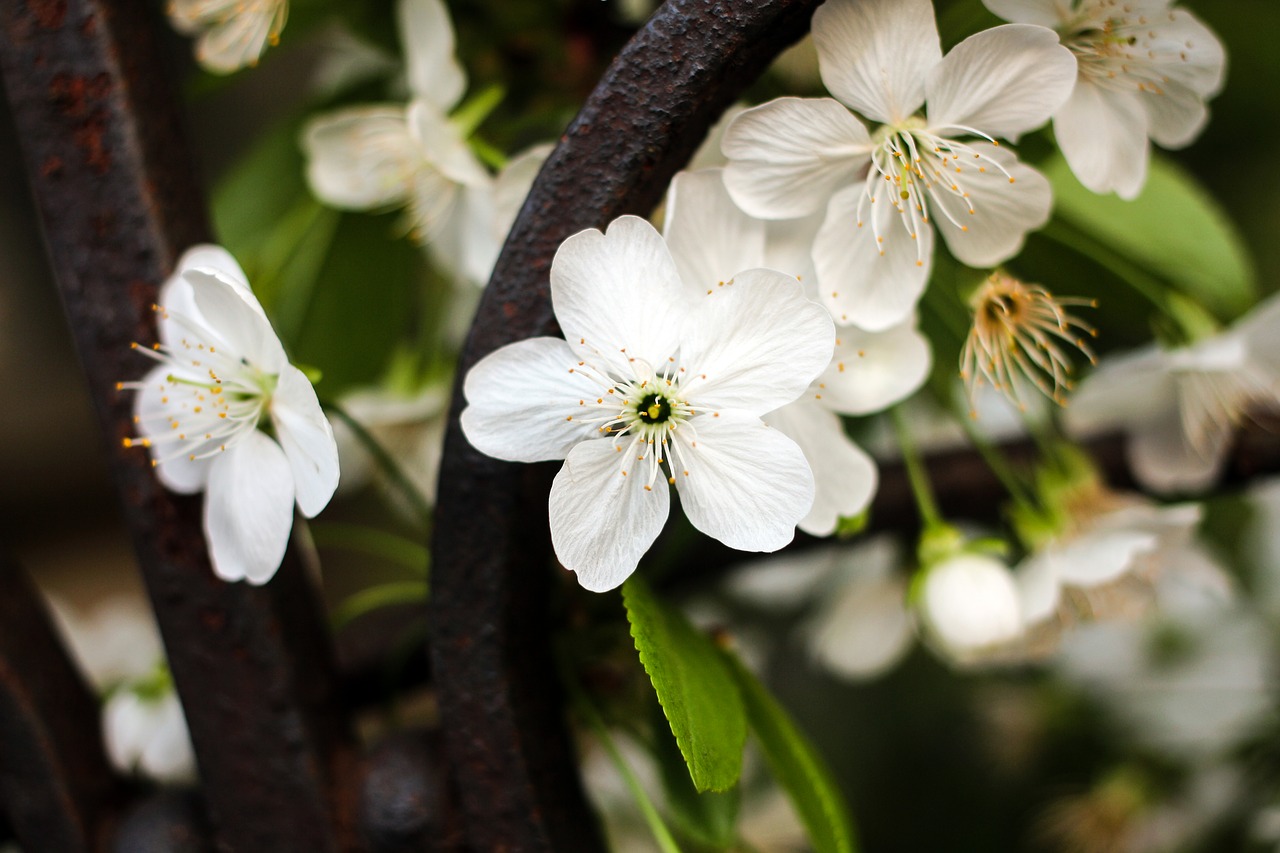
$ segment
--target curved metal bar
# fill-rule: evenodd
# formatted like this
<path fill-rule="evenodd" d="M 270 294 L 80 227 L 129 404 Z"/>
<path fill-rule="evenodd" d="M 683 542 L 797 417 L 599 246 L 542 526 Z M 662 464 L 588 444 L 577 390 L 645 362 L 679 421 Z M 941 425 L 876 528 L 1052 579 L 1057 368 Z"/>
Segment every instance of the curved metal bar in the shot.
<path fill-rule="evenodd" d="M 272 583 L 263 588 L 220 582 L 210 572 L 197 501 L 168 494 L 157 482 L 144 454 L 122 449 L 120 440 L 133 432 L 130 401 L 113 383 L 140 375 L 147 365 L 130 352 L 129 342 L 155 339 L 151 304 L 182 249 L 209 238 L 204 203 L 179 125 L 182 113 L 157 40 L 157 6 L 145 0 L 10 0 L 0 5 L 0 61 L 62 300 L 110 451 L 108 457 L 188 719 L 220 849 L 333 851 L 354 848 L 355 787 L 336 784 L 352 777 L 355 758 L 336 694 L 331 645 L 311 581 L 293 551 Z"/>
<path fill-rule="evenodd" d="M 90 853 L 101 848 L 121 805 L 129 799 L 128 786 L 109 768 L 103 748 L 98 702 L 65 652 L 49 620 L 44 604 L 16 563 L 0 551 L 0 807 L 24 849 Z"/>
<path fill-rule="evenodd" d="M 548 568 L 545 469 L 518 467 L 482 456 L 467 444 L 458 427 L 461 378 L 478 359 L 506 343 L 556 330 L 549 299 L 548 270 L 555 250 L 567 236 L 629 213 L 646 214 L 656 205 L 675 171 L 687 161 L 713 122 L 782 49 L 804 34 L 817 0 L 669 0 L 627 45 L 566 132 L 541 172 L 509 236 L 484 297 L 461 360 L 441 474 L 433 572 L 433 672 L 439 692 L 445 744 L 464 811 L 468 843 L 476 849 L 595 850 L 602 846 L 578 784 L 549 646 L 548 601 L 553 574 Z"/>

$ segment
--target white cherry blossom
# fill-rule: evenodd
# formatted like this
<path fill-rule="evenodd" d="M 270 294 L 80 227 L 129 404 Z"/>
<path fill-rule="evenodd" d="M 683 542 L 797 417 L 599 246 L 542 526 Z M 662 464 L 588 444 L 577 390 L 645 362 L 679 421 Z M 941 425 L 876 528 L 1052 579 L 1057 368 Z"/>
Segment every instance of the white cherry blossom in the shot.
<path fill-rule="evenodd" d="M 936 227 L 954 256 L 972 267 L 991 267 L 1018 253 L 1027 232 L 1047 222 L 1052 198 L 1047 180 L 999 145 L 997 138 L 1012 139 L 1043 124 L 1068 96 L 1076 75 L 1076 61 L 1047 28 L 1024 24 L 1005 25 L 971 36 L 943 57 L 930 0 L 828 0 L 815 12 L 812 27 L 824 83 L 835 99 L 781 98 L 741 114 L 727 130 L 722 147 L 729 161 L 724 179 L 734 200 L 751 215 L 769 219 L 798 217 L 826 210 L 813 252 L 823 299 L 838 321 L 879 331 L 907 320 L 929 277 Z M 849 109 L 881 125 L 872 133 Z"/>
<path fill-rule="evenodd" d="M 1137 196 L 1146 182 L 1151 140 L 1172 150 L 1187 146 L 1198 136 L 1208 118 L 1205 102 L 1222 88 L 1225 62 L 1224 49 L 1214 33 L 1189 11 L 1171 8 L 1171 0 L 983 0 L 987 8 L 1004 19 L 1053 27 L 1078 61 L 1078 76 L 1071 96 L 1053 116 L 1056 140 L 1073 172 L 1082 184 L 1097 193 L 1113 192 L 1127 200 Z"/>
<path fill-rule="evenodd" d="M 196 780 L 195 757 L 183 709 L 176 692 L 170 683 L 163 690 L 155 691 L 122 688 L 109 695 L 103 709 L 103 734 L 106 751 L 114 767 L 122 773 L 136 774 L 164 783 L 189 783 Z"/>
<path fill-rule="evenodd" d="M 1197 492 L 1209 487 L 1221 472 L 1236 427 L 1255 409 L 1280 407 L 1280 300 L 1274 297 L 1262 303 L 1226 331 L 1181 348 L 1169 349 L 1154 346 L 1104 361 L 1082 384 L 1065 413 L 1067 430 L 1077 437 L 1119 427 L 1128 433 L 1128 458 L 1134 475 L 1143 486 L 1160 493 Z"/>
<path fill-rule="evenodd" d="M 466 376 L 462 429 L 472 445 L 488 455 L 512 461 L 566 460 L 549 493 L 550 528 L 556 555 L 586 589 L 613 589 L 629 576 L 662 527 L 669 511 L 669 484 L 677 486 L 686 515 L 697 529 L 740 550 L 773 551 L 787 544 L 813 503 L 814 480 L 800 447 L 761 420 L 761 416 L 797 398 L 829 361 L 834 334 L 827 312 L 801 295 L 792 278 L 770 270 L 749 270 L 697 294 L 683 281 L 662 237 L 644 220 L 624 215 L 602 233 L 593 229 L 571 236 L 558 249 L 549 275 L 553 308 L 566 340 L 542 337 L 507 345 L 481 360 Z"/>
<path fill-rule="evenodd" d="M 853 327 L 839 328 L 831 360 L 803 398 L 766 415 L 765 421 L 794 440 L 802 448 L 814 472 L 817 491 L 812 510 L 798 526 L 807 533 L 822 536 L 833 534 L 841 517 L 855 516 L 866 508 L 875 490 L 878 475 L 872 459 L 847 436 L 838 414 L 869 414 L 886 408 L 916 392 L 927 376 L 932 361 L 929 346 L 912 319 L 880 333 L 867 332 Z M 796 289 L 816 299 L 816 285 L 809 253 L 818 224 L 818 217 L 768 222 L 748 216 L 734 205 L 724 186 L 720 168 L 678 173 L 667 195 L 664 234 L 684 282 L 698 292 L 713 288 L 739 268 L 768 267 L 798 278 Z"/>
<path fill-rule="evenodd" d="M 918 612 L 928 638 L 957 663 L 969 663 L 981 660 L 984 654 L 1016 639 L 1021 635 L 1025 624 L 1022 607 L 1013 575 L 1004 563 L 990 555 L 962 551 L 927 568 L 919 587 Z"/>
<path fill-rule="evenodd" d="M 123 440 L 125 444 L 149 449 L 159 480 L 169 489 L 186 495 L 205 491 L 204 528 L 214 570 L 223 579 L 265 583 L 280 565 L 292 526 L 294 503 L 309 518 L 326 506 L 339 480 L 337 452 L 332 433 L 308 378 L 289 362 L 282 346 L 234 258 L 217 246 L 196 246 L 184 254 L 160 292 L 160 303 L 155 306 L 160 342 L 150 347 L 134 345 L 135 350 L 159 362 L 141 381 L 118 383 L 118 387 L 136 390 L 134 421 L 141 435 Z"/>
<path fill-rule="evenodd" d="M 196 59 L 206 70 L 219 74 L 229 74 L 247 66 L 255 66 L 268 47 L 277 44 L 288 17 L 289 0 L 169 0 L 167 12 L 172 25 L 182 34 L 198 36 L 195 52 Z"/>

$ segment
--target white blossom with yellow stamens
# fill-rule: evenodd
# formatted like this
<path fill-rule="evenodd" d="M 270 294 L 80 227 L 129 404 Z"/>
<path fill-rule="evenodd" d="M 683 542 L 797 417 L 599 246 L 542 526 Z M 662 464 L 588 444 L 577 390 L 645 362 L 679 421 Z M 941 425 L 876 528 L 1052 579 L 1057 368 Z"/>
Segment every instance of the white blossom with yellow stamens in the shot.
<path fill-rule="evenodd" d="M 1047 28 L 1024 24 L 1005 25 L 969 37 L 943 57 L 930 0 L 827 0 L 814 14 L 812 30 L 824 83 L 837 100 L 781 98 L 743 113 L 727 128 L 722 147 L 729 161 L 724 180 L 735 202 L 753 217 L 784 220 L 826 210 L 813 250 L 821 295 L 837 320 L 877 332 L 908 319 L 930 274 L 935 227 L 954 256 L 972 267 L 991 267 L 1017 254 L 1027 232 L 1047 222 L 1052 195 L 1046 179 L 999 146 L 997 138 L 1013 139 L 1047 121 L 1068 96 L 1076 76 L 1076 60 Z M 871 134 L 850 108 L 882 126 Z"/>
<path fill-rule="evenodd" d="M 308 518 L 325 508 L 339 480 L 337 445 L 308 378 L 291 363 L 235 259 L 218 246 L 196 246 L 185 253 L 161 290 L 156 312 L 160 343 L 133 348 L 160 363 L 140 381 L 118 383 L 118 388 L 136 390 L 134 421 L 140 433 L 123 444 L 148 448 L 159 479 L 167 488 L 186 495 L 205 491 L 204 528 L 214 571 L 224 579 L 265 583 L 280 565 L 292 526 L 294 502 Z"/>
<path fill-rule="evenodd" d="M 542 336 L 507 345 L 484 358 L 467 374 L 462 429 L 473 446 L 490 456 L 512 461 L 566 460 L 551 488 L 549 507 L 551 537 L 557 556 L 587 590 L 604 591 L 623 583 L 660 531 L 669 511 L 669 483 L 678 489 L 685 514 L 697 529 L 739 550 L 773 551 L 787 544 L 814 501 L 814 479 L 798 445 L 760 417 L 799 397 L 830 360 L 835 332 L 826 310 L 802 296 L 793 278 L 771 270 L 752 269 L 703 290 L 684 283 L 663 238 L 643 219 L 624 215 L 602 232 L 592 229 L 571 236 L 557 250 L 549 276 L 553 309 L 567 340 Z"/>
<path fill-rule="evenodd" d="M 1078 76 L 1070 98 L 1053 114 L 1055 138 L 1073 172 L 1083 185 L 1097 193 L 1113 192 L 1127 200 L 1137 196 L 1146 182 L 1151 140 L 1170 150 L 1185 147 L 1198 136 L 1209 116 L 1204 103 L 1222 88 L 1225 63 L 1224 49 L 1214 33 L 1187 10 L 1170 8 L 1170 0 L 983 0 L 987 8 L 1004 19 L 1053 27 L 1078 61 Z"/>
<path fill-rule="evenodd" d="M 198 36 L 195 52 L 196 59 L 206 70 L 219 74 L 228 74 L 248 66 L 255 66 L 266 49 L 277 44 L 288 17 L 288 0 L 170 0 L 167 11 L 171 24 L 182 34 Z"/>

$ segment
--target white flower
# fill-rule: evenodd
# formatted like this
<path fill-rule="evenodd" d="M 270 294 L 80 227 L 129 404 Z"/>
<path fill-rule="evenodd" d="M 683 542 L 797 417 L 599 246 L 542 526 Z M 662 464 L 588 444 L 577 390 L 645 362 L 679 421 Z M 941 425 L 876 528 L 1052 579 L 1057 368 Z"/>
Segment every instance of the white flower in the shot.
<path fill-rule="evenodd" d="M 1154 346 L 1106 361 L 1082 383 L 1065 413 L 1067 430 L 1078 437 L 1118 426 L 1128 432 L 1128 458 L 1134 475 L 1145 488 L 1164 493 L 1201 491 L 1211 485 L 1221 472 L 1236 427 L 1249 414 L 1251 407 L 1274 408 L 1280 400 L 1280 299 L 1271 298 L 1258 306 L 1230 329 L 1186 347 L 1168 350 Z"/>
<path fill-rule="evenodd" d="M 307 518 L 316 515 L 329 502 L 339 479 L 337 451 L 332 432 L 307 377 L 291 363 L 236 261 L 221 247 L 198 246 L 185 252 L 171 278 L 162 287 L 156 311 L 160 342 L 148 348 L 134 344 L 136 350 L 155 359 L 160 364 L 139 382 L 118 383 L 118 387 L 136 389 L 135 420 L 141 436 L 125 440 L 125 446 L 148 447 L 160 481 L 172 491 L 189 494 L 205 491 L 204 528 L 214 570 L 222 579 L 265 583 L 280 565 L 292 526 L 294 502 Z"/>
<path fill-rule="evenodd" d="M 303 130 L 301 144 L 308 159 L 307 177 L 314 194 L 327 205 L 352 210 L 408 208 L 409 227 L 416 238 L 429 243 L 448 227 L 451 217 L 462 215 L 468 192 L 489 193 L 492 179 L 469 148 L 460 129 L 449 121 L 447 113 L 455 106 L 466 88 L 466 78 L 454 55 L 453 29 L 441 0 L 402 0 L 397 7 L 400 31 L 406 54 L 408 82 L 414 98 L 407 106 L 389 104 L 349 107 L 311 120 Z"/>
<path fill-rule="evenodd" d="M 429 501 L 434 502 L 443 443 L 448 402 L 448 389 L 441 383 L 432 383 L 412 395 L 381 388 L 360 389 L 345 396 L 339 401 L 342 410 L 361 425 L 391 455 L 417 490 Z M 343 420 L 335 418 L 331 422 L 338 450 L 341 472 L 339 493 L 358 490 L 376 476 L 377 463 Z M 380 486 L 386 486 L 378 477 Z"/>
<path fill-rule="evenodd" d="M 925 380 L 931 364 L 930 347 L 911 320 L 877 334 L 853 328 L 839 328 L 831 361 L 803 398 L 766 415 L 764 420 L 798 443 L 814 471 L 817 492 L 812 510 L 798 526 L 807 533 L 822 536 L 833 534 L 840 517 L 854 516 L 865 509 L 875 491 L 877 475 L 873 461 L 846 435 L 838 414 L 867 414 L 881 410 L 913 394 Z M 734 205 L 723 185 L 721 169 L 679 173 L 673 180 L 666 201 L 664 235 L 684 282 L 699 292 L 713 288 L 740 268 L 768 267 L 799 278 L 797 288 L 816 298 L 810 253 L 818 218 L 767 222 L 750 217 Z"/>
<path fill-rule="evenodd" d="M 812 29 L 825 85 L 839 100 L 781 98 L 744 113 L 728 128 L 722 148 L 730 161 L 724 179 L 735 201 L 750 214 L 764 218 L 791 218 L 827 210 L 813 250 L 822 296 L 838 321 L 878 331 L 906 320 L 920 296 L 930 273 L 935 225 L 954 256 L 970 266 L 989 268 L 1017 254 L 1026 233 L 1047 221 L 1052 200 L 1048 181 L 995 143 L 996 136 L 1012 139 L 1044 123 L 1069 95 L 1076 73 L 1075 60 L 1047 28 L 1023 24 L 1005 25 L 969 37 L 943 58 L 930 0 L 827 0 L 814 14 Z M 881 125 L 873 134 L 846 109 L 851 108 Z"/>
<path fill-rule="evenodd" d="M 974 662 L 985 652 L 1017 639 L 1023 630 L 1024 622 L 1016 584 L 1008 567 L 994 557 L 977 553 L 961 552 L 926 569 L 919 593 L 919 614 L 930 638 L 947 654 L 960 663 Z"/>
<path fill-rule="evenodd" d="M 114 766 L 123 773 L 135 773 L 162 782 L 189 782 L 195 779 L 195 758 L 183 710 L 177 695 L 170 683 L 162 692 L 140 691 L 124 688 L 111 693 L 103 710 L 103 731 L 106 750 Z"/>
<path fill-rule="evenodd" d="M 87 681 L 100 693 L 105 693 L 123 683 L 141 679 L 154 672 L 157 662 L 164 659 L 164 651 L 152 614 L 145 600 L 136 596 L 106 596 L 95 601 L 92 608 L 87 611 L 69 604 L 60 597 L 49 596 L 48 603 L 60 632 Z"/>
<path fill-rule="evenodd" d="M 247 66 L 255 66 L 267 47 L 276 45 L 288 17 L 288 0 L 169 0 L 167 11 L 172 25 L 182 34 L 199 36 L 196 47 L 196 59 L 206 70 L 219 74 L 228 74 Z"/>
<path fill-rule="evenodd" d="M 1055 138 L 1073 172 L 1083 185 L 1097 193 L 1113 192 L 1126 199 L 1137 197 L 1146 180 L 1151 139 L 1167 148 L 1183 148 L 1197 137 L 1208 119 L 1205 104 L 1222 87 L 1225 58 L 1223 47 L 1211 30 L 1185 9 L 1170 9 L 1170 0 L 984 0 L 985 6 L 1005 19 L 1053 27 L 1078 60 L 1078 77 L 1071 96 L 1054 115 Z"/>
<path fill-rule="evenodd" d="M 736 549 L 774 551 L 788 543 L 813 502 L 813 478 L 801 449 L 759 417 L 798 397 L 829 360 L 834 334 L 825 310 L 804 298 L 790 277 L 768 270 L 750 270 L 695 296 L 681 277 L 661 236 L 644 220 L 627 216 L 613 221 L 605 235 L 593 229 L 569 237 L 557 250 L 549 277 L 553 308 L 566 339 L 534 338 L 503 347 L 473 366 L 463 386 L 469 404 L 461 418 L 467 439 L 485 454 L 512 461 L 566 460 L 549 494 L 550 528 L 556 554 L 586 588 L 602 592 L 623 582 L 659 533 L 668 514 L 670 494 L 659 478 L 677 486 L 685 513 L 696 528 Z"/>

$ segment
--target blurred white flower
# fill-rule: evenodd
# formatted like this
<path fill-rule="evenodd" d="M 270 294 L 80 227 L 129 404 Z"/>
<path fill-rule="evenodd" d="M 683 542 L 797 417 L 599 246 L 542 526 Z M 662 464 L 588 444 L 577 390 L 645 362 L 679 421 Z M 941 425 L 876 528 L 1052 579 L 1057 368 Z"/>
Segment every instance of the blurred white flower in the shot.
<path fill-rule="evenodd" d="M 916 605 L 926 636 L 946 655 L 961 665 L 980 661 L 983 654 L 1018 638 L 1025 626 L 1014 576 L 1005 564 L 993 556 L 970 552 L 961 552 L 924 569 Z"/>
<path fill-rule="evenodd" d="M 88 611 L 69 603 L 61 597 L 50 595 L 48 600 L 55 622 L 81 672 L 98 693 L 103 694 L 123 683 L 145 678 L 155 671 L 156 662 L 163 659 L 163 647 L 149 606 L 142 597 L 117 595 L 98 599 Z"/>
<path fill-rule="evenodd" d="M 294 501 L 308 518 L 318 514 L 330 500 L 339 480 L 337 451 L 331 430 L 308 378 L 289 362 L 282 346 L 235 260 L 220 246 L 197 246 L 187 251 L 161 290 L 156 311 L 160 343 L 133 348 L 160 363 L 140 381 L 118 383 L 119 388 L 136 390 L 134 421 L 141 436 L 124 440 L 124 445 L 149 448 L 159 480 L 168 488 L 184 495 L 205 492 L 204 529 L 214 570 L 222 579 L 265 583 L 280 565 L 292 526 Z"/>
<path fill-rule="evenodd" d="M 434 502 L 447 415 L 448 389 L 443 383 L 427 385 L 415 394 L 406 394 L 387 388 L 365 388 L 349 393 L 338 402 L 342 410 L 361 425 L 393 458 L 415 488 L 430 502 Z M 335 418 L 331 422 L 337 445 L 341 471 L 338 493 L 355 491 L 373 480 L 385 487 L 374 459 L 343 420 Z"/>
<path fill-rule="evenodd" d="M 684 281 L 663 239 L 644 219 L 620 217 L 603 234 L 593 228 L 570 237 L 560 246 L 552 263 L 550 282 L 554 312 L 567 339 L 535 338 L 505 346 L 480 361 L 466 377 L 462 427 L 470 443 L 488 455 L 512 461 L 566 460 L 549 493 L 550 527 L 556 555 L 587 589 L 603 591 L 621 584 L 659 533 L 669 511 L 669 492 L 660 475 L 679 490 L 684 511 L 696 528 L 734 548 L 769 552 L 787 544 L 813 503 L 813 476 L 799 446 L 761 421 L 759 417 L 798 397 L 829 360 L 835 334 L 828 314 L 801 294 L 790 277 L 768 270 L 748 270 L 696 297 Z"/>
<path fill-rule="evenodd" d="M 812 30 L 824 83 L 838 100 L 781 98 L 741 114 L 724 134 L 723 150 L 729 160 L 724 179 L 736 203 L 753 216 L 772 219 L 801 217 L 825 209 L 826 216 L 813 250 L 822 297 L 838 321 L 880 331 L 908 319 L 924 288 L 931 268 L 935 225 L 956 257 L 972 267 L 991 267 L 1018 253 L 1026 233 L 1047 221 L 1052 199 L 1047 179 L 995 143 L 995 137 L 1013 138 L 1044 123 L 1069 95 L 1076 75 L 1076 61 L 1047 28 L 1022 24 L 1006 25 L 973 35 L 943 57 L 930 0 L 828 0 L 814 14 Z M 882 125 L 872 135 L 848 108 Z"/>
<path fill-rule="evenodd" d="M 197 61 L 208 71 L 219 74 L 228 74 L 247 66 L 255 66 L 268 46 L 276 45 L 287 20 L 289 7 L 288 0 L 168 0 L 167 13 L 174 28 L 186 35 L 198 36 L 195 54 Z"/>
<path fill-rule="evenodd" d="M 1189 11 L 1170 8 L 1171 0 L 983 0 L 991 11 L 1007 20 L 1053 27 L 1078 61 L 1078 76 L 1070 98 L 1054 113 L 1055 138 L 1073 172 L 1083 185 L 1097 193 L 1116 192 L 1121 198 L 1132 199 L 1140 193 L 1146 179 L 1151 139 L 1169 149 L 1186 147 L 1198 136 L 1208 118 L 1205 102 L 1222 88 L 1225 62 L 1224 48 L 1213 33 Z"/>
<path fill-rule="evenodd" d="M 1065 426 L 1074 437 L 1082 437 L 1118 427 L 1128 433 L 1128 459 L 1134 475 L 1144 487 L 1162 493 L 1197 492 L 1208 488 L 1220 474 L 1236 427 L 1250 414 L 1251 408 L 1276 408 L 1280 400 L 1280 297 L 1263 301 L 1228 330 L 1187 346 L 1170 350 L 1152 346 L 1130 354 L 1104 360 L 1098 369 L 1082 383 L 1065 415 Z"/>
<path fill-rule="evenodd" d="M 926 379 L 931 363 L 930 347 L 912 320 L 877 334 L 854 328 L 838 328 L 835 351 L 824 373 L 816 378 L 805 397 L 766 415 L 765 421 L 794 440 L 804 452 L 815 474 L 816 494 L 813 508 L 798 527 L 812 535 L 825 536 L 834 532 L 840 517 L 855 516 L 866 508 L 875 490 L 877 475 L 873 461 L 847 436 L 837 414 L 866 414 L 886 408 L 914 393 Z M 714 288 L 740 268 L 768 267 L 798 278 L 797 289 L 814 299 L 817 292 L 809 253 L 818 224 L 817 218 L 768 222 L 750 217 L 734 205 L 723 184 L 721 169 L 678 173 L 667 195 L 664 234 L 685 284 L 700 291 Z"/>
<path fill-rule="evenodd" d="M 106 750 L 114 766 L 123 773 L 135 773 L 160 782 L 189 782 L 195 780 L 195 758 L 183 710 L 176 692 L 170 684 L 165 688 L 141 690 L 125 687 L 110 693 L 103 710 L 103 730 Z"/>

